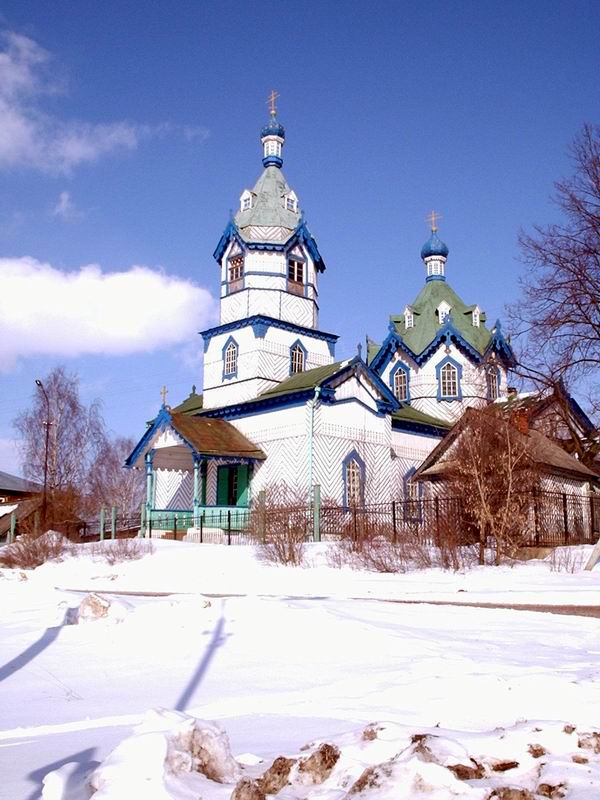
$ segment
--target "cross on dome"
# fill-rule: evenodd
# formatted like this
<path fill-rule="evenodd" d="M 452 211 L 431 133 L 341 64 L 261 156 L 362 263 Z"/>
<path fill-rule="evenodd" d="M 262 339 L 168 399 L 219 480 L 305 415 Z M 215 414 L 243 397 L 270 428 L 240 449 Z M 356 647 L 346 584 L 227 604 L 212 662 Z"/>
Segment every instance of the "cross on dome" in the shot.
<path fill-rule="evenodd" d="M 269 106 L 270 120 L 261 130 L 261 139 L 263 146 L 263 166 L 268 167 L 273 166 L 281 168 L 283 163 L 282 154 L 282 149 L 285 139 L 285 129 L 277 119 L 277 114 L 276 101 L 280 94 L 272 90 L 267 101 Z"/>
<path fill-rule="evenodd" d="M 430 214 L 426 218 L 430 224 L 431 232 L 434 233 L 439 229 L 436 224 L 437 220 L 442 218 L 442 215 L 432 210 Z"/>
<path fill-rule="evenodd" d="M 280 94 L 274 90 L 271 90 L 271 92 L 268 99 L 267 98 L 267 103 L 270 107 L 270 116 L 275 117 L 277 112 L 275 103 Z"/>

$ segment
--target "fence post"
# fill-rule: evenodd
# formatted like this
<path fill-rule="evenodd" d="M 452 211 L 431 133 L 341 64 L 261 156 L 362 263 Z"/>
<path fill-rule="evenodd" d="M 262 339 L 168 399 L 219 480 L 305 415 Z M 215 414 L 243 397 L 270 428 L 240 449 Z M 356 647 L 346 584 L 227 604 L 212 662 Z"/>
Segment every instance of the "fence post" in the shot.
<path fill-rule="evenodd" d="M 357 514 L 356 507 L 354 504 L 353 509 L 353 536 L 354 542 L 356 545 L 358 540 L 357 525 Z"/>
<path fill-rule="evenodd" d="M 393 543 L 396 544 L 397 542 L 397 519 L 396 506 L 396 502 L 394 499 L 392 502 L 392 513 L 393 535 Z"/>
<path fill-rule="evenodd" d="M 203 511 L 200 517 L 199 524 L 200 522 L 199 528 L 200 526 L 200 542 L 202 545 L 203 541 L 203 531 L 204 515 L 204 511 Z"/>
<path fill-rule="evenodd" d="M 16 518 L 16 513 L 17 512 L 13 511 L 10 516 L 10 527 L 8 535 L 8 543 L 10 544 L 15 541 L 15 535 L 17 519 Z"/>
<path fill-rule="evenodd" d="M 111 512 L 111 538 L 113 541 L 116 537 L 117 525 L 117 507 L 112 505 Z"/>
<path fill-rule="evenodd" d="M 40 513 L 41 512 L 37 511 L 34 514 L 34 533 L 36 536 L 40 534 L 41 530 L 41 518 Z"/>
<path fill-rule="evenodd" d="M 313 539 L 316 543 L 321 541 L 320 526 L 320 516 L 321 502 L 320 485 L 316 483 L 313 487 Z"/>
<path fill-rule="evenodd" d="M 104 506 L 100 509 L 99 532 L 99 540 L 102 541 L 104 540 L 105 512 Z"/>
<path fill-rule="evenodd" d="M 145 503 L 140 503 L 140 529 L 137 537 L 144 538 L 146 535 L 146 507 Z"/>
<path fill-rule="evenodd" d="M 439 497 L 436 495 L 434 498 L 435 526 L 434 543 L 438 548 L 440 546 L 441 536 L 439 522 Z"/>
<path fill-rule="evenodd" d="M 589 518 L 590 520 L 590 533 L 589 538 L 592 542 L 594 538 L 595 524 L 595 514 L 594 497 L 590 494 L 589 500 L 590 508 Z"/>
<path fill-rule="evenodd" d="M 266 490 L 262 489 L 258 494 L 259 524 L 260 537 L 262 542 L 264 543 L 266 536 Z"/>
<path fill-rule="evenodd" d="M 231 511 L 232 510 L 228 509 L 227 514 L 227 529 L 228 545 L 231 545 Z"/>
<path fill-rule="evenodd" d="M 563 512 L 564 534 L 564 539 L 566 545 L 569 537 L 568 532 L 568 516 L 567 495 L 563 492 L 562 496 L 563 506 Z"/>
<path fill-rule="evenodd" d="M 147 536 L 150 540 L 152 537 L 152 514 L 151 510 L 147 510 L 146 524 Z"/>

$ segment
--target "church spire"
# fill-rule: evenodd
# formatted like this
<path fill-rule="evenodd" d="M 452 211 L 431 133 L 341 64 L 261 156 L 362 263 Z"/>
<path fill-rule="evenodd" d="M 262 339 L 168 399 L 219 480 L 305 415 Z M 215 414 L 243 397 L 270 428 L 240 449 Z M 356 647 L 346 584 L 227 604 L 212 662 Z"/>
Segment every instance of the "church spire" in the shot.
<path fill-rule="evenodd" d="M 277 119 L 276 99 L 280 96 L 278 93 L 272 90 L 268 100 L 270 111 L 270 120 L 261 130 L 261 141 L 263 145 L 263 164 L 265 167 L 274 166 L 281 168 L 283 163 L 282 154 L 282 149 L 285 139 L 285 129 Z"/>
<path fill-rule="evenodd" d="M 421 250 L 421 256 L 426 266 L 426 281 L 439 280 L 445 281 L 445 266 L 449 251 L 447 245 L 437 236 L 437 220 L 442 216 L 433 211 L 427 218 L 430 224 L 431 234 L 428 240 L 423 246 Z"/>

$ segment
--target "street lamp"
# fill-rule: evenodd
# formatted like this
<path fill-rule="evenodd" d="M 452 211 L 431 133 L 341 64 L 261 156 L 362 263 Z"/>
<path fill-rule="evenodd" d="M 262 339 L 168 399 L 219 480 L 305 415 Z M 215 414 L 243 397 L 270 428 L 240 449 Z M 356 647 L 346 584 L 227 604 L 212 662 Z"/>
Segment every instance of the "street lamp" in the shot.
<path fill-rule="evenodd" d="M 36 378 L 35 383 L 39 390 L 40 389 L 44 396 L 46 403 L 46 412 L 47 410 L 45 425 L 46 425 L 45 446 L 44 471 L 43 497 L 42 506 L 42 517 L 44 528 L 46 521 L 47 499 L 47 483 L 48 461 L 49 438 L 50 420 L 50 405 L 48 396 L 41 380 Z"/>

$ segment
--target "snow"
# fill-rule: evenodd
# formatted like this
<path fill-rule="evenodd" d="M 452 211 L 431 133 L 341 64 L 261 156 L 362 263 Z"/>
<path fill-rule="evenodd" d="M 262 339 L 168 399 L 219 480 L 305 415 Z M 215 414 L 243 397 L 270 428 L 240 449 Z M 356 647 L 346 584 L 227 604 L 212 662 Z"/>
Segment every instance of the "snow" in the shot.
<path fill-rule="evenodd" d="M 493 786 L 519 785 L 533 791 L 540 782 L 567 785 L 565 797 L 580 799 L 600 794 L 599 755 L 592 750 L 600 712 L 599 619 L 499 609 L 399 604 L 389 600 L 598 605 L 599 571 L 556 572 L 547 560 L 502 567 L 480 567 L 460 573 L 431 569 L 399 575 L 382 575 L 328 566 L 328 544 L 309 546 L 307 568 L 274 567 L 260 563 L 252 547 L 230 547 L 156 541 L 153 552 L 140 559 L 110 565 L 87 545 L 79 547 L 76 556 L 29 571 L 0 569 L 0 798 L 36 800 L 44 789 L 44 800 L 89 800 L 91 780 L 98 800 L 126 797 L 229 800 L 239 777 L 255 780 L 280 754 L 302 759 L 304 744 L 332 743 L 340 749 L 340 759 L 324 783 L 310 786 L 298 779 L 280 791 L 281 799 L 341 800 L 368 766 L 380 769 L 380 787 L 355 793 L 359 798 L 487 798 Z M 222 783 L 198 773 L 198 740 L 210 741 L 215 762 L 230 765 Z M 481 764 L 486 776 L 465 782 L 448 769 L 449 760 Z M 91 614 L 85 624 L 67 624 L 92 593 L 107 614 Z M 493 761 L 519 761 L 519 768 L 496 774 Z M 419 749 L 411 736 L 437 736 Z M 527 748 L 538 743 L 547 753 L 535 759 Z M 361 738 L 369 722 L 376 736 Z M 565 724 L 577 726 L 571 735 L 564 732 Z M 131 788 L 145 776 L 144 789 Z M 141 597 L 140 592 L 173 593 Z M 423 760 L 426 748 L 434 760 Z M 588 762 L 572 761 L 574 753 Z"/>

